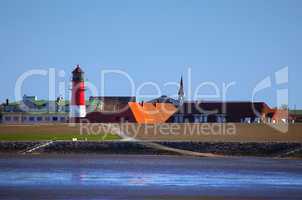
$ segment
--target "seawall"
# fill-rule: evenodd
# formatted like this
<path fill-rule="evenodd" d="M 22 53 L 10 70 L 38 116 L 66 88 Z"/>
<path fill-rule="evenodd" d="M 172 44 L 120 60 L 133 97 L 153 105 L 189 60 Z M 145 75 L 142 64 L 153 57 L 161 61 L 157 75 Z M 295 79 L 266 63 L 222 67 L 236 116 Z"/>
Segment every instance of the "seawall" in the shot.
<path fill-rule="evenodd" d="M 196 152 L 207 153 L 213 153 L 218 155 L 239 156 L 253 156 L 276 157 L 297 157 L 302 158 L 302 143 L 278 143 L 274 142 L 270 143 L 260 143 L 250 142 L 246 143 L 236 142 L 199 142 L 177 141 L 174 142 L 170 141 L 165 142 L 162 141 L 154 143 L 174 148 Z M 133 154 L 156 155 L 175 155 L 177 153 L 154 148 L 149 146 L 150 142 L 138 142 L 116 141 L 96 142 L 78 141 L 74 142 L 68 141 L 56 141 L 45 147 L 41 148 L 33 153 L 76 153 L 115 154 Z M 23 153 L 30 149 L 31 149 L 44 143 L 42 142 L 0 142 L 0 153 Z"/>

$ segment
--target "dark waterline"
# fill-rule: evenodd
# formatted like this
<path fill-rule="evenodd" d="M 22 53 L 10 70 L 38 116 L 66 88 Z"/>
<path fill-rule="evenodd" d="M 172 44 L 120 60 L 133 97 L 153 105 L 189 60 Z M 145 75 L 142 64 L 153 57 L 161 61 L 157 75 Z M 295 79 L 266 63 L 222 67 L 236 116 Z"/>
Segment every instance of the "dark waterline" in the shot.
<path fill-rule="evenodd" d="M 184 199 L 256 199 L 302 199 L 302 160 L 283 160 L 260 158 L 204 158 L 173 156 L 162 156 L 96 155 L 68 155 L 4 156 L 0 156 L 0 199 L 14 199 L 18 197 L 25 199 Z"/>

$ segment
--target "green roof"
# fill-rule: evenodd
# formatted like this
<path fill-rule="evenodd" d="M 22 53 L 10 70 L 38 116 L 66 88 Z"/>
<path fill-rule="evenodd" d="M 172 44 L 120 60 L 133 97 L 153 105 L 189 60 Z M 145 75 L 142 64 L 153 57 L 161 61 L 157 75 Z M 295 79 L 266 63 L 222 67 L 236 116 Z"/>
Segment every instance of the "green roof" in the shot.
<path fill-rule="evenodd" d="M 291 114 L 295 114 L 302 115 L 302 110 L 289 110 L 290 115 Z"/>
<path fill-rule="evenodd" d="M 46 100 L 33 100 L 35 101 L 30 101 L 34 103 L 37 108 L 37 109 L 41 109 L 45 104 L 50 103 L 55 103 L 55 101 L 53 100 L 50 101 Z M 92 99 L 88 100 L 85 100 L 86 107 L 87 106 L 100 106 L 102 103 L 103 102 L 99 99 Z M 70 100 L 61 100 L 59 104 L 61 106 L 66 106 L 70 104 Z M 21 103 L 21 101 L 14 101 L 16 102 L 11 102 L 10 101 L 9 106 L 14 106 L 16 107 L 20 105 Z M 5 104 L 3 104 L 1 105 L 5 106 Z"/>

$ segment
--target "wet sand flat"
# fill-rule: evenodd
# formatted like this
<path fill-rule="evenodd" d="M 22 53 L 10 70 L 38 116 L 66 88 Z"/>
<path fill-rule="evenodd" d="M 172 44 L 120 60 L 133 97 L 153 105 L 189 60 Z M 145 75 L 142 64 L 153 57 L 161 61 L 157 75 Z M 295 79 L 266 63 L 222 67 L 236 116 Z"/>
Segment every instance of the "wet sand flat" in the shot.
<path fill-rule="evenodd" d="M 27 199 L 124 199 L 223 199 L 302 199 L 302 160 L 275 159 L 246 157 L 222 158 L 202 158 L 179 156 L 155 156 L 133 155 L 93 155 L 89 154 L 50 155 L 0 155 L 0 199 L 14 199 L 18 198 Z"/>

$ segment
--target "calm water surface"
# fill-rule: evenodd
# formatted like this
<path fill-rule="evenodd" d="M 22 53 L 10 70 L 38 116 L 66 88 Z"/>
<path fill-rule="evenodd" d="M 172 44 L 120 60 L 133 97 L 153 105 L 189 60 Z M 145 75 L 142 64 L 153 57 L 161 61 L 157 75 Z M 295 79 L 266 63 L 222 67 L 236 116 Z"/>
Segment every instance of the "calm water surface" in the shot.
<path fill-rule="evenodd" d="M 46 155 L 28 156 L 4 155 L 0 156 L 0 199 L 127 199 L 302 199 L 302 160 L 284 160 L 257 158 L 205 158 L 170 156 L 153 156 L 105 155 Z"/>

